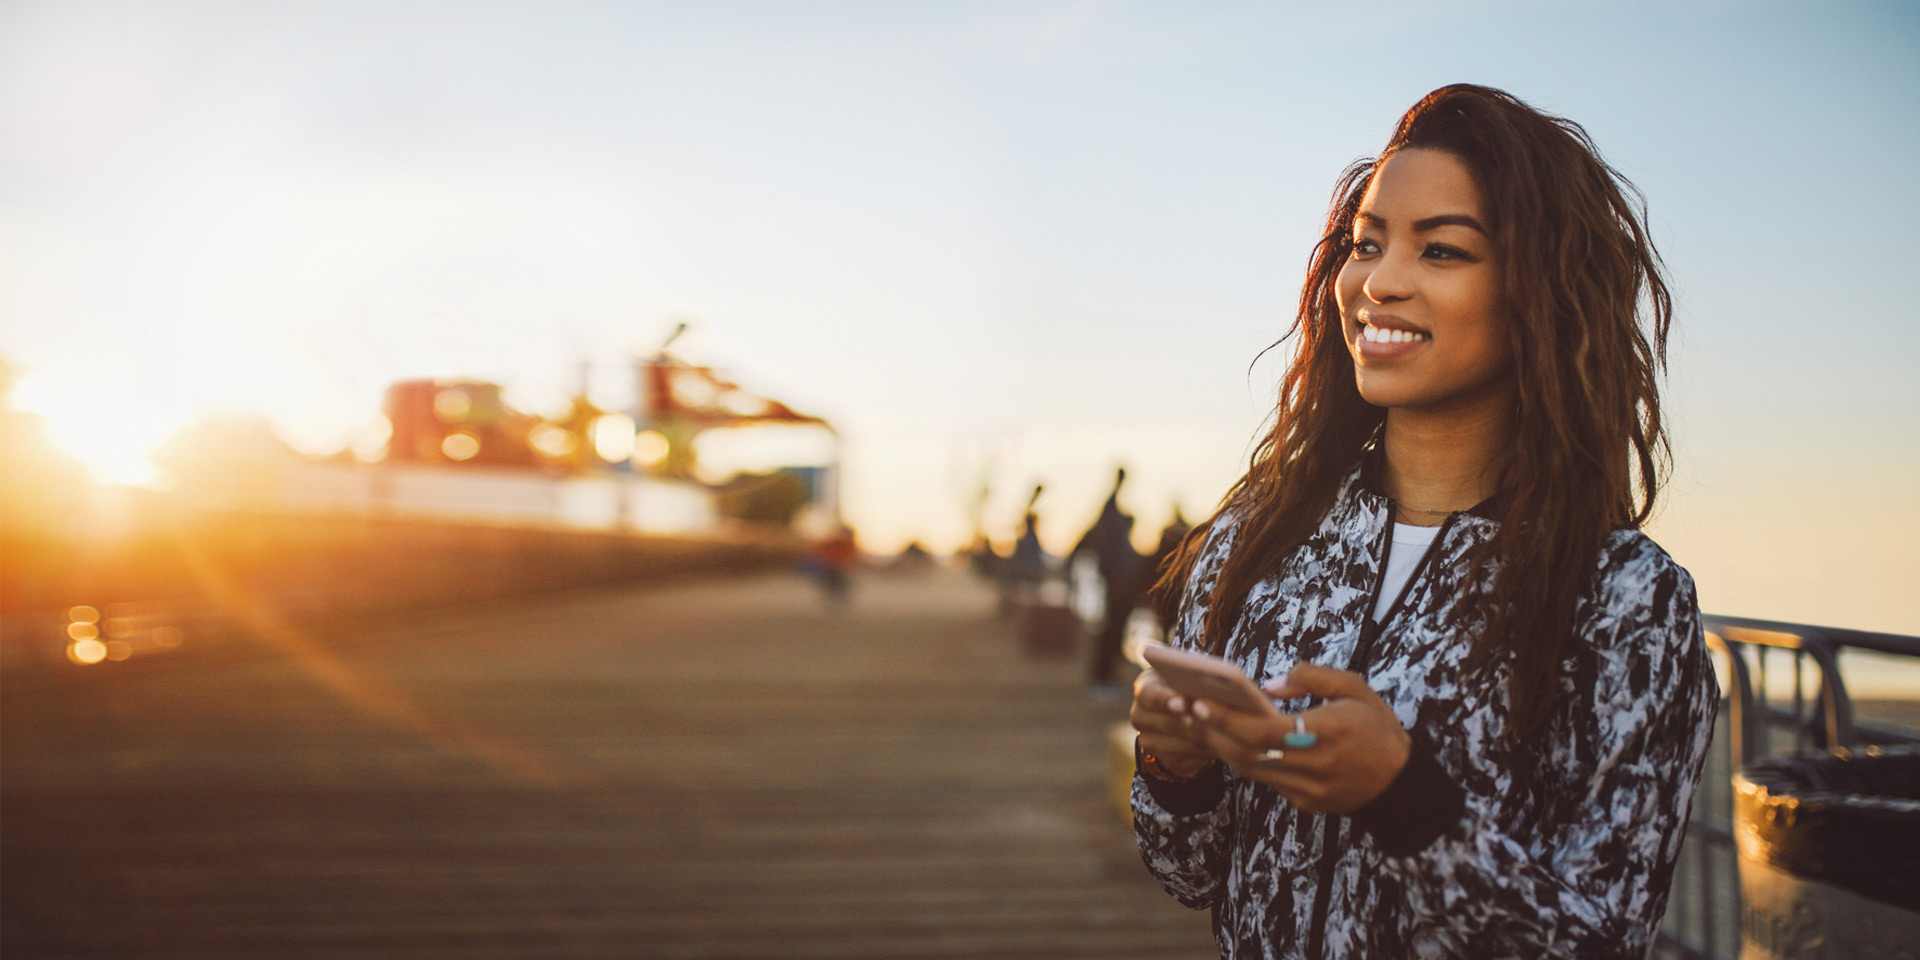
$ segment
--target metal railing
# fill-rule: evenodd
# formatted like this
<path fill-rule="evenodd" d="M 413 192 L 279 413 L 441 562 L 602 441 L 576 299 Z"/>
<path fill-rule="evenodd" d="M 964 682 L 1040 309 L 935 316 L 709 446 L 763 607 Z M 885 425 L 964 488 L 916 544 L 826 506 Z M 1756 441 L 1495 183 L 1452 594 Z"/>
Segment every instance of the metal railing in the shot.
<path fill-rule="evenodd" d="M 1653 956 L 1691 960 L 1733 960 L 1739 954 L 1742 913 L 1732 821 L 1732 775 L 1747 763 L 1762 757 L 1803 754 L 1838 747 L 1920 741 L 1920 730 L 1858 718 L 1840 667 L 1840 652 L 1850 649 L 1907 658 L 1920 665 L 1920 637 L 1710 615 L 1704 618 L 1708 646 L 1717 656 L 1727 690 L 1712 749 L 1691 812 L 1688 832 L 1675 873 L 1667 912 Z M 1789 694 L 1778 697 L 1783 678 L 1791 687 Z"/>

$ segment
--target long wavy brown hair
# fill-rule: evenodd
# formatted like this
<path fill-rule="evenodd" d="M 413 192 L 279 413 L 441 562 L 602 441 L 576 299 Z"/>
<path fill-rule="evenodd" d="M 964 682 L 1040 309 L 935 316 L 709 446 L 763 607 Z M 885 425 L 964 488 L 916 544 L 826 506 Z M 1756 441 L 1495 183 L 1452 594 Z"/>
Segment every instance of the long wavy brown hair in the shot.
<path fill-rule="evenodd" d="M 1278 570 L 1317 527 L 1345 478 L 1378 443 L 1387 412 L 1360 397 L 1335 298 L 1336 277 L 1351 253 L 1353 219 L 1375 169 L 1398 150 L 1427 147 L 1452 155 L 1471 171 L 1485 203 L 1496 256 L 1500 258 L 1515 386 L 1515 427 L 1500 479 L 1498 532 L 1471 555 L 1468 562 L 1497 573 L 1487 589 L 1472 591 L 1473 610 L 1487 628 L 1477 634 L 1471 664 L 1478 668 L 1503 658 L 1510 667 L 1510 737 L 1536 731 L 1554 712 L 1561 661 L 1571 652 L 1574 605 L 1596 568 L 1602 542 L 1612 530 L 1638 527 L 1649 517 L 1670 463 L 1658 396 L 1672 309 L 1663 266 L 1646 229 L 1644 198 L 1602 158 L 1583 128 L 1494 88 L 1458 83 L 1433 91 L 1404 114 L 1381 156 L 1351 164 L 1337 183 L 1323 235 L 1313 250 L 1294 322 L 1279 344 L 1294 343 L 1295 355 L 1281 385 L 1272 424 L 1214 517 L 1233 512 L 1243 525 L 1214 585 L 1203 635 L 1205 648 L 1223 653 L 1251 588 Z M 1206 531 L 1202 525 L 1167 566 L 1157 589 L 1164 603 L 1184 590 Z"/>

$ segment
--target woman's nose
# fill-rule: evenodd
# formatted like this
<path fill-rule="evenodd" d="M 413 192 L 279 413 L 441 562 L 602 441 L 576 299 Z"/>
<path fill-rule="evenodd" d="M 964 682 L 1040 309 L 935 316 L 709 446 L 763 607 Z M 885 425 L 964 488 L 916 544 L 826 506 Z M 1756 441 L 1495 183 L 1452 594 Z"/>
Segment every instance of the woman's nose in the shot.
<path fill-rule="evenodd" d="M 1409 298 L 1413 293 L 1411 285 L 1412 272 L 1409 265 L 1402 262 L 1403 258 L 1389 254 L 1378 259 L 1362 287 L 1369 299 L 1377 303 L 1386 303 Z"/>

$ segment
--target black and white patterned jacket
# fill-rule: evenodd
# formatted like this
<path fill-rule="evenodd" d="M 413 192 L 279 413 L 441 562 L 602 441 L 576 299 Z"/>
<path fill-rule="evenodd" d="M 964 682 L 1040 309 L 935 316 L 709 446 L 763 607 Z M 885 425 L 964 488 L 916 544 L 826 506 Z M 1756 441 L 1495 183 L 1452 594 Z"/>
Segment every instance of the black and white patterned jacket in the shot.
<path fill-rule="evenodd" d="M 1298 662 L 1359 671 L 1414 737 L 1412 758 L 1385 793 L 1351 815 L 1304 815 L 1273 790 L 1216 765 L 1193 782 L 1173 783 L 1136 775 L 1132 797 L 1138 843 L 1150 872 L 1185 906 L 1212 909 L 1215 937 L 1225 958 L 1644 957 L 1667 900 L 1670 877 L 1711 733 L 1718 696 L 1690 576 L 1645 535 L 1621 530 L 1606 540 L 1596 576 L 1576 607 L 1577 648 L 1567 661 L 1561 706 L 1543 733 L 1516 745 L 1499 737 L 1508 705 L 1502 664 L 1469 673 L 1463 665 L 1473 635 L 1462 623 L 1458 588 L 1486 586 L 1462 561 L 1467 548 L 1492 536 L 1496 522 L 1470 512 L 1451 515 L 1394 608 L 1362 640 L 1390 543 L 1390 503 L 1356 470 L 1316 532 L 1275 575 L 1251 591 L 1226 652 L 1258 682 L 1281 679 Z M 1195 645 L 1215 578 L 1238 530 L 1230 515 L 1215 523 L 1192 572 L 1171 642 Z M 1281 706 L 1290 713 L 1311 705 L 1303 700 Z"/>

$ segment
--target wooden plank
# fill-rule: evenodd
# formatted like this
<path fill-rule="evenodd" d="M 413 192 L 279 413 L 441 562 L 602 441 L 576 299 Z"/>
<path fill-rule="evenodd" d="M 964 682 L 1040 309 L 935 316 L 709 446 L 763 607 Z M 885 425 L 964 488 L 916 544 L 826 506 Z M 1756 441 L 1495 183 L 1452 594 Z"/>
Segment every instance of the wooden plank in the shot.
<path fill-rule="evenodd" d="M 784 577 L 585 594 L 464 610 L 223 651 L 4 678 L 5 751 L 0 752 L 0 941 L 8 958 L 82 956 L 309 957 L 1213 957 L 1204 916 L 1177 907 L 1148 878 L 1104 786 L 1105 731 L 1125 710 L 1085 699 L 1076 663 L 1025 661 L 1010 626 L 994 619 L 991 592 L 955 574 L 924 579 L 868 580 L 847 616 L 829 616 L 806 583 Z"/>

